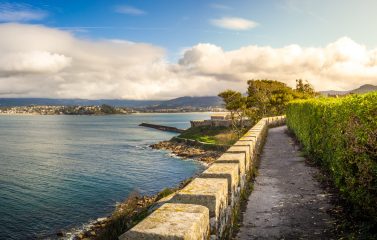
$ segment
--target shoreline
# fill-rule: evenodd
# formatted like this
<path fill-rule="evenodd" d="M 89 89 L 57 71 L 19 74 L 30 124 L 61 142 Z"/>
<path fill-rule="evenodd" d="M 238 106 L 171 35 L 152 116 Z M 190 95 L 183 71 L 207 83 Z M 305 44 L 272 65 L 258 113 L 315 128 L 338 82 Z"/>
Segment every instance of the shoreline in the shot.
<path fill-rule="evenodd" d="M 168 187 L 162 188 L 159 193 L 152 195 L 140 195 L 136 193 L 131 193 L 124 201 L 116 203 L 114 211 L 107 216 L 98 218 L 95 220 L 91 220 L 80 227 L 72 228 L 68 230 L 57 231 L 55 235 L 58 238 L 77 240 L 86 239 L 96 239 L 104 235 L 112 231 L 112 226 L 122 212 L 126 209 L 133 209 L 121 217 L 123 217 L 128 229 L 132 228 L 132 226 L 136 224 L 135 219 L 140 222 L 145 216 L 145 214 L 150 214 L 150 209 L 154 210 L 154 206 L 158 205 L 160 200 L 169 195 L 181 189 L 189 183 L 195 176 L 193 176 L 180 182 L 177 186 L 169 188 Z M 169 152 L 174 157 L 180 158 L 181 160 L 190 159 L 197 161 L 207 167 L 219 157 L 224 151 L 205 150 L 198 146 L 192 146 L 185 143 L 173 142 L 175 141 L 167 140 L 153 144 L 149 146 L 152 150 L 164 150 Z"/>
<path fill-rule="evenodd" d="M 219 157 L 220 157 L 223 152 L 224 151 L 214 150 L 206 150 L 202 148 L 199 146 L 192 146 L 183 142 L 177 142 L 169 140 L 167 141 L 162 141 L 158 143 L 149 146 L 153 149 L 170 151 L 174 155 L 184 159 L 193 159 L 200 162 L 208 165 L 214 161 Z"/>
<path fill-rule="evenodd" d="M 50 114 L 30 113 L 14 113 L 0 112 L 0 116 L 98 116 L 117 115 L 129 115 L 148 114 L 181 114 L 200 113 L 222 113 L 224 112 L 210 111 L 186 111 L 184 112 L 178 111 L 174 112 L 133 112 L 125 113 L 105 114 Z"/>

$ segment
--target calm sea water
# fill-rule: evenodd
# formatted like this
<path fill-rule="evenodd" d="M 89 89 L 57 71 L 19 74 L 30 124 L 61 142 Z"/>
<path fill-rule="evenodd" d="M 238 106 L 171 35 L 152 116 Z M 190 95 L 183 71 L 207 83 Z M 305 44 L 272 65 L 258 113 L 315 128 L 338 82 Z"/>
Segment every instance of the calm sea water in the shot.
<path fill-rule="evenodd" d="M 114 208 L 115 203 L 124 200 L 133 190 L 143 194 L 153 194 L 165 187 L 172 186 L 202 170 L 204 166 L 192 160 L 183 160 L 169 156 L 169 152 L 149 149 L 148 145 L 163 140 L 171 139 L 175 134 L 141 127 L 137 125 L 142 122 L 158 123 L 181 128 L 187 128 L 191 119 L 207 119 L 210 113 L 191 113 L 187 114 L 146 114 L 99 116 L 0 116 L 0 239 L 31 239 L 53 233 L 58 230 L 76 227 L 93 219 L 108 215 Z"/>

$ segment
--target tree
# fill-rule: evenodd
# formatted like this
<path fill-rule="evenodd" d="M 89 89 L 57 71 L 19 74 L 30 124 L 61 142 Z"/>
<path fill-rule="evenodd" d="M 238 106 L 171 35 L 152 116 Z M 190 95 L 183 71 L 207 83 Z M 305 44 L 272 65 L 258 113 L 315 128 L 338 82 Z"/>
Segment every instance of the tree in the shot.
<path fill-rule="evenodd" d="M 287 103 L 295 98 L 295 94 L 292 88 L 289 87 L 284 83 L 273 80 L 248 80 L 248 93 L 247 104 L 248 108 L 254 108 L 255 118 L 259 118 L 267 116 L 279 115 L 284 114 Z"/>
<path fill-rule="evenodd" d="M 296 87 L 295 91 L 299 94 L 299 98 L 310 98 L 314 97 L 318 95 L 315 91 L 312 85 L 306 80 L 305 79 L 305 83 L 302 79 L 296 79 Z"/>
<path fill-rule="evenodd" d="M 246 102 L 247 98 L 240 93 L 232 90 L 227 90 L 217 95 L 222 98 L 225 104 L 225 107 L 230 113 L 232 124 L 233 131 L 239 136 L 242 134 L 244 126 L 244 119 L 246 115 L 247 109 Z"/>
<path fill-rule="evenodd" d="M 111 106 L 106 104 L 102 104 L 100 108 L 102 113 L 107 114 L 116 114 L 117 112 L 117 110 L 115 108 Z"/>
<path fill-rule="evenodd" d="M 314 97 L 317 95 L 312 86 L 306 81 L 299 79 L 296 82 L 296 89 L 292 89 L 285 84 L 281 82 L 273 80 L 248 80 L 248 96 L 244 97 L 241 93 L 232 90 L 228 90 L 221 93 L 218 96 L 222 97 L 225 103 L 225 108 L 230 111 L 231 115 L 233 130 L 239 135 L 241 135 L 244 124 L 243 122 L 246 116 L 248 120 L 253 124 L 263 117 L 273 116 L 285 114 L 287 103 L 295 99 L 304 99 Z"/>

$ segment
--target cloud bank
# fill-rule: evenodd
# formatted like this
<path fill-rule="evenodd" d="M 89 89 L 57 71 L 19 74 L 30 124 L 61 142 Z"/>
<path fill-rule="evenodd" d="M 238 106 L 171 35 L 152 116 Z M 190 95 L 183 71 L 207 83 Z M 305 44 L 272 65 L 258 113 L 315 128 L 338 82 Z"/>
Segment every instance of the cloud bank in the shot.
<path fill-rule="evenodd" d="M 167 62 L 164 48 L 144 43 L 136 43 L 120 40 L 107 40 L 95 41 L 78 38 L 70 32 L 37 25 L 19 24 L 0 24 L 0 93 L 0 97 L 36 97 L 81 98 L 165 99 L 187 95 L 215 95 L 220 91 L 227 89 L 246 91 L 246 80 L 251 79 L 275 79 L 293 86 L 297 77 L 309 80 L 317 90 L 340 90 L 351 89 L 367 83 L 377 84 L 377 49 L 368 49 L 346 37 L 341 38 L 321 48 L 305 48 L 298 45 L 291 45 L 280 48 L 252 45 L 231 51 L 224 51 L 221 47 L 206 43 L 197 44 L 186 50 L 177 63 Z"/>

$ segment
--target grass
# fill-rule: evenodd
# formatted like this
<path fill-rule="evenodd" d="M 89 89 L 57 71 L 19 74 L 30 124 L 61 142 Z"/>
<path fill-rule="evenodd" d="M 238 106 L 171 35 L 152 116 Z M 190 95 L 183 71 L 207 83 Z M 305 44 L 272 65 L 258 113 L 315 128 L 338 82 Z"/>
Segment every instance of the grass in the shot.
<path fill-rule="evenodd" d="M 188 129 L 180 135 L 177 137 L 181 138 L 190 139 L 202 142 L 211 144 L 224 145 L 231 145 L 235 143 L 238 139 L 238 136 L 233 132 L 231 128 L 223 127 L 222 127 L 221 127 L 199 126 L 201 127 L 192 127 Z"/>

